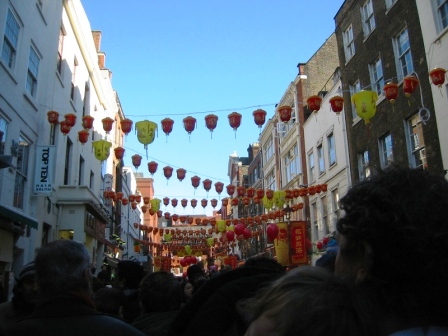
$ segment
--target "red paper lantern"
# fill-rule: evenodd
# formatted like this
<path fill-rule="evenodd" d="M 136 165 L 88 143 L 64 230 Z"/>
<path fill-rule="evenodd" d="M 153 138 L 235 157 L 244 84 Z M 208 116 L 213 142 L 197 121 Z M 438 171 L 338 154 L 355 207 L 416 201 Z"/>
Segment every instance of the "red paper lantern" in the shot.
<path fill-rule="evenodd" d="M 192 208 L 195 208 L 197 205 L 197 200 L 195 199 L 191 199 L 190 202 Z"/>
<path fill-rule="evenodd" d="M 205 208 L 207 206 L 208 202 L 208 200 L 206 199 L 202 199 L 201 202 L 202 207 Z"/>
<path fill-rule="evenodd" d="M 152 175 L 156 172 L 158 167 L 158 163 L 154 161 L 150 161 L 152 162 L 148 162 L 147 166 L 148 168 L 148 170 L 151 174 Z"/>
<path fill-rule="evenodd" d="M 193 224 L 194 218 L 192 217 L 187 217 L 186 222 L 187 220 L 188 224 L 191 224 L 189 225 Z"/>
<path fill-rule="evenodd" d="M 267 189 L 265 192 L 266 198 L 270 200 L 272 199 L 274 195 L 274 191 L 270 189 Z"/>
<path fill-rule="evenodd" d="M 245 226 L 244 224 L 240 223 L 239 223 L 235 225 L 234 230 L 235 234 L 237 235 L 241 235 L 246 227 Z"/>
<path fill-rule="evenodd" d="M 134 209 L 134 211 L 137 207 L 137 203 L 136 202 L 132 202 L 131 205 L 132 209 Z"/>
<path fill-rule="evenodd" d="M 127 205 L 129 202 L 130 201 L 126 198 L 122 198 L 121 201 L 122 205 Z"/>
<path fill-rule="evenodd" d="M 164 218 L 168 220 L 169 218 L 170 220 L 170 213 L 169 212 L 165 212 L 164 214 Z"/>
<path fill-rule="evenodd" d="M 164 175 L 167 179 L 171 178 L 173 170 L 173 168 L 169 166 L 165 166 L 163 169 L 164 173 Z"/>
<path fill-rule="evenodd" d="M 66 121 L 68 125 L 72 127 L 75 126 L 77 117 L 75 114 L 71 113 L 64 115 L 65 119 L 65 121 Z"/>
<path fill-rule="evenodd" d="M 167 205 L 168 207 L 170 200 L 168 197 L 164 197 L 163 199 L 163 203 L 166 207 Z"/>
<path fill-rule="evenodd" d="M 122 160 L 124 156 L 125 150 L 123 147 L 116 147 L 115 149 L 114 147 L 115 156 L 117 160 Z"/>
<path fill-rule="evenodd" d="M 414 93 L 417 88 L 419 84 L 419 80 L 416 77 L 412 76 L 405 76 L 403 80 L 403 90 L 405 94 L 405 96 L 409 98 L 412 93 Z"/>
<path fill-rule="evenodd" d="M 265 118 L 267 113 L 265 110 L 261 109 L 256 109 L 258 110 L 253 111 L 253 115 L 255 124 L 261 129 L 265 122 Z"/>
<path fill-rule="evenodd" d="M 238 128 L 241 124 L 242 115 L 237 112 L 232 112 L 232 113 L 228 115 L 229 123 L 230 125 L 233 129 L 236 132 Z"/>
<path fill-rule="evenodd" d="M 163 132 L 167 135 L 165 136 L 169 136 L 173 129 L 174 120 L 173 120 L 169 118 L 166 118 L 161 121 L 162 127 Z"/>
<path fill-rule="evenodd" d="M 387 83 L 383 88 L 384 93 L 386 98 L 393 104 L 397 98 L 398 96 L 398 84 L 394 83 Z"/>
<path fill-rule="evenodd" d="M 132 129 L 133 121 L 127 118 L 120 121 L 121 126 L 121 130 L 127 135 Z"/>
<path fill-rule="evenodd" d="M 102 119 L 103 128 L 106 133 L 109 133 L 112 129 L 113 123 L 114 121 L 115 120 L 109 117 L 107 117 Z"/>
<path fill-rule="evenodd" d="M 298 198 L 300 195 L 300 190 L 298 189 L 293 189 L 292 192 L 293 198 Z"/>
<path fill-rule="evenodd" d="M 279 232 L 279 228 L 278 227 L 275 223 L 272 223 L 268 225 L 266 229 L 266 233 L 269 240 L 271 241 L 275 240 L 278 236 Z"/>
<path fill-rule="evenodd" d="M 171 203 L 172 207 L 174 207 L 175 208 L 178 204 L 178 200 L 176 198 L 172 198 L 174 199 L 171 199 Z"/>
<path fill-rule="evenodd" d="M 308 189 L 306 188 L 300 188 L 299 191 L 299 195 L 300 197 L 304 197 L 308 195 Z"/>
<path fill-rule="evenodd" d="M 194 176 L 191 178 L 192 186 L 196 189 L 199 185 L 201 179 L 199 178 L 201 177 L 196 176 Z"/>
<path fill-rule="evenodd" d="M 144 196 L 143 199 L 144 204 L 146 204 L 146 205 L 150 203 L 150 197 L 148 196 Z"/>
<path fill-rule="evenodd" d="M 322 192 L 326 192 L 328 187 L 329 186 L 325 183 L 323 183 L 322 185 L 321 183 L 321 188 Z"/>
<path fill-rule="evenodd" d="M 437 87 L 441 88 L 445 81 L 445 78 L 446 70 L 442 68 L 436 68 L 432 70 L 431 70 L 429 74 L 433 84 L 439 86 Z"/>
<path fill-rule="evenodd" d="M 158 210 L 157 213 L 157 217 L 160 218 L 161 218 L 163 213 L 162 210 Z"/>
<path fill-rule="evenodd" d="M 136 154 L 131 157 L 133 166 L 136 168 L 137 171 L 138 168 L 141 164 L 142 156 L 138 155 L 140 154 Z"/>
<path fill-rule="evenodd" d="M 236 186 L 231 184 L 230 184 L 226 186 L 226 189 L 229 196 L 232 196 L 234 194 Z"/>
<path fill-rule="evenodd" d="M 131 203 L 135 201 L 136 197 L 136 195 L 132 194 L 130 194 L 129 197 L 129 202 L 131 202 Z"/>
<path fill-rule="evenodd" d="M 179 218 L 179 215 L 175 214 L 174 213 L 171 217 L 173 222 L 177 222 Z"/>
<path fill-rule="evenodd" d="M 217 116 L 213 114 L 210 114 L 205 117 L 205 121 L 206 127 L 210 130 L 211 136 L 212 137 L 213 130 L 216 128 L 218 119 L 218 116 Z"/>
<path fill-rule="evenodd" d="M 64 120 L 60 122 L 60 129 L 61 133 L 64 133 L 62 134 L 67 135 L 70 131 L 72 127 L 68 125 L 66 120 Z"/>
<path fill-rule="evenodd" d="M 243 186 L 239 186 L 235 189 L 237 189 L 237 196 L 240 197 L 244 197 L 246 194 L 246 188 Z"/>
<path fill-rule="evenodd" d="M 195 218 L 195 221 L 196 225 L 201 225 L 202 221 L 202 219 L 200 218 Z"/>
<path fill-rule="evenodd" d="M 256 192 L 257 199 L 258 197 L 260 200 L 264 197 L 265 193 L 264 189 L 257 189 Z"/>
<path fill-rule="evenodd" d="M 182 199 L 181 202 L 182 207 L 186 208 L 185 207 L 187 206 L 188 202 L 188 200 L 186 199 Z"/>
<path fill-rule="evenodd" d="M 340 96 L 335 96 L 331 98 L 330 97 L 329 103 L 330 101 L 331 110 L 339 115 L 340 112 L 342 111 L 344 103 L 344 98 Z"/>
<path fill-rule="evenodd" d="M 306 189 L 308 189 L 308 194 L 312 196 L 316 194 L 316 187 L 314 186 L 310 186 Z"/>
<path fill-rule="evenodd" d="M 248 206 L 250 203 L 251 198 L 250 198 L 246 196 L 242 198 L 242 202 L 244 206 Z"/>
<path fill-rule="evenodd" d="M 226 235 L 227 240 L 231 242 L 235 240 L 235 232 L 233 231 L 228 231 L 227 230 Z"/>
<path fill-rule="evenodd" d="M 215 208 L 217 205 L 218 200 L 216 199 L 212 199 L 210 202 L 213 208 Z"/>
<path fill-rule="evenodd" d="M 180 182 L 181 181 L 185 178 L 186 172 L 186 170 L 182 168 L 180 168 L 176 170 L 177 178 L 178 178 Z"/>
<path fill-rule="evenodd" d="M 210 179 L 205 179 L 203 182 L 203 186 L 207 193 L 209 193 L 207 192 L 211 189 L 212 181 Z"/>
<path fill-rule="evenodd" d="M 321 97 L 317 95 L 312 95 L 314 96 L 310 96 L 307 100 L 307 104 L 310 110 L 316 113 L 320 110 L 322 99 Z"/>
<path fill-rule="evenodd" d="M 316 244 L 316 246 L 320 251 L 323 247 L 323 243 L 320 241 L 319 240 Z"/>
<path fill-rule="evenodd" d="M 78 132 L 78 138 L 79 142 L 84 145 L 88 140 L 89 136 L 89 131 L 87 130 L 82 130 Z"/>
<path fill-rule="evenodd" d="M 120 200 L 120 202 L 123 198 L 123 192 L 116 192 L 115 196 L 116 194 L 116 200 Z"/>
<path fill-rule="evenodd" d="M 221 182 L 217 182 L 213 185 L 215 186 L 215 191 L 220 195 L 223 190 L 224 184 Z"/>
<path fill-rule="evenodd" d="M 48 122 L 52 125 L 54 125 L 58 123 L 58 121 L 59 113 L 55 111 L 52 110 L 52 111 L 47 112 L 47 116 Z"/>
<path fill-rule="evenodd" d="M 284 190 L 285 192 L 285 198 L 289 200 L 291 200 L 293 198 L 293 194 L 292 190 L 288 189 Z"/>
<path fill-rule="evenodd" d="M 255 193 L 255 189 L 251 187 L 250 187 L 248 188 L 247 188 L 245 192 L 247 197 L 252 198 L 254 197 Z"/>
<path fill-rule="evenodd" d="M 260 199 L 256 196 L 254 196 L 253 199 L 253 203 L 256 204 L 260 204 L 261 203 L 261 199 Z"/>
<path fill-rule="evenodd" d="M 222 206 L 225 207 L 228 205 L 229 199 L 227 198 L 223 198 L 222 201 Z"/>
<path fill-rule="evenodd" d="M 191 132 L 195 129 L 196 123 L 196 119 L 193 117 L 189 116 L 183 119 L 184 128 L 190 136 Z"/>
<path fill-rule="evenodd" d="M 232 198 L 231 201 L 231 205 L 234 206 L 238 206 L 239 202 L 239 199 L 237 198 Z"/>
<path fill-rule="evenodd" d="M 292 109 L 290 106 L 283 105 L 283 106 L 278 107 L 277 110 L 281 121 L 287 123 L 291 119 Z"/>
<path fill-rule="evenodd" d="M 243 231 L 243 237 L 246 239 L 250 239 L 252 236 L 252 232 L 249 228 L 245 228 Z"/>
<path fill-rule="evenodd" d="M 145 213 L 147 212 L 148 208 L 148 206 L 144 205 L 141 207 L 142 212 Z"/>
<path fill-rule="evenodd" d="M 140 194 L 136 194 L 135 196 L 135 200 L 137 203 L 141 203 L 142 197 Z"/>
<path fill-rule="evenodd" d="M 89 115 L 86 115 L 82 117 L 82 127 L 85 129 L 89 129 L 93 128 L 93 123 L 94 119 L 93 117 Z"/>

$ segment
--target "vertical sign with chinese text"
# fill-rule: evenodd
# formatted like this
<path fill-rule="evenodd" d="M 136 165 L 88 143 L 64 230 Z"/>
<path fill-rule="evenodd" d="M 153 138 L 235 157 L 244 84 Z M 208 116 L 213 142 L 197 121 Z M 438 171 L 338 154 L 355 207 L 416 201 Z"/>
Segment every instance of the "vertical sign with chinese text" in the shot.
<path fill-rule="evenodd" d="M 306 243 L 306 221 L 292 221 L 290 224 L 290 230 L 291 258 L 291 264 L 295 266 L 299 265 L 308 264 L 308 257 Z"/>

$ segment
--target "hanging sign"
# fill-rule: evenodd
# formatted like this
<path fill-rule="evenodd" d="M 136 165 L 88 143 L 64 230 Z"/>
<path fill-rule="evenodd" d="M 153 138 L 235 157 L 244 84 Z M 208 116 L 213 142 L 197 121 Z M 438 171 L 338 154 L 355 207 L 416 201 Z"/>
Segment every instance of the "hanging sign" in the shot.
<path fill-rule="evenodd" d="M 52 183 L 54 176 L 54 168 L 56 157 L 56 146 L 36 146 L 36 164 L 34 186 L 34 193 L 40 195 L 48 195 L 52 193 Z"/>
<path fill-rule="evenodd" d="M 290 224 L 290 233 L 291 239 L 290 237 L 291 251 L 292 255 L 291 256 L 291 262 L 292 266 L 296 266 L 306 264 L 308 264 L 308 257 L 306 243 L 306 221 L 292 221 Z"/>

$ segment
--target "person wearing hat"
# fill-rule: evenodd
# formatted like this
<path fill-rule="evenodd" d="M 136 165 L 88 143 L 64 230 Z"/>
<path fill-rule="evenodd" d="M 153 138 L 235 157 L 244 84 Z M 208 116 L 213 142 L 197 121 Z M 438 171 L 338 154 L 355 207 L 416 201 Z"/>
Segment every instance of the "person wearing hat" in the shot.
<path fill-rule="evenodd" d="M 31 262 L 24 266 L 17 279 L 13 289 L 13 297 L 11 301 L 0 304 L 0 326 L 1 330 L 0 333 L 8 334 L 9 330 L 22 318 L 32 313 L 37 301 L 37 288 L 34 277 L 35 273 L 34 262 Z"/>

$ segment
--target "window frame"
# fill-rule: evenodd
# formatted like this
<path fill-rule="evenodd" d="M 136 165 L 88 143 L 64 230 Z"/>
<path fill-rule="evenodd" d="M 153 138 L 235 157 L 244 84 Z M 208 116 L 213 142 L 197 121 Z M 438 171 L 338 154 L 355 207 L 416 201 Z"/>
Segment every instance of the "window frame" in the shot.
<path fill-rule="evenodd" d="M 394 160 L 393 155 L 393 140 L 390 132 L 388 132 L 381 137 L 378 142 L 379 142 L 378 146 L 379 150 L 380 160 L 380 164 L 382 169 L 386 169 Z"/>
<path fill-rule="evenodd" d="M 434 0 L 432 2 L 434 13 L 434 20 L 436 24 L 436 29 L 438 34 L 439 34 L 443 31 L 448 28 L 448 0 L 441 0 L 442 1 L 439 5 L 438 1 L 440 0 Z"/>
<path fill-rule="evenodd" d="M 363 30 L 364 34 L 364 38 L 366 38 L 375 30 L 376 26 L 374 15 L 372 0 L 368 0 L 360 7 L 362 22 Z"/>
<path fill-rule="evenodd" d="M 32 44 L 30 50 L 28 61 L 27 75 L 26 86 L 26 90 L 32 97 L 36 97 L 37 92 L 38 80 L 39 69 L 40 59 L 41 59 L 40 55 L 36 49 Z"/>
<path fill-rule="evenodd" d="M 414 66 L 413 62 L 408 30 L 406 26 L 398 35 L 393 38 L 393 47 L 397 72 L 397 77 L 399 82 L 403 80 L 404 77 L 413 73 L 414 71 Z M 402 43 L 400 42 L 400 38 L 406 34 L 406 42 Z M 403 45 L 405 46 L 406 50 L 400 50 Z"/>
<path fill-rule="evenodd" d="M 358 153 L 358 172 L 359 180 L 362 181 L 369 178 L 371 174 L 370 169 L 370 158 L 369 151 L 367 150 L 361 153 Z"/>
<path fill-rule="evenodd" d="M 8 134 L 8 127 L 9 123 L 7 119 L 5 118 L 0 114 L 0 132 L 2 132 L 0 143 L 0 155 L 4 155 L 5 153 L 6 145 L 6 141 Z"/>
<path fill-rule="evenodd" d="M 319 176 L 320 176 L 325 173 L 325 160 L 324 149 L 322 143 L 322 142 L 318 144 L 316 148 L 317 153 L 318 169 Z"/>
<path fill-rule="evenodd" d="M 327 146 L 328 158 L 329 166 L 330 168 L 336 165 L 337 161 L 336 148 L 334 132 L 329 132 L 331 133 L 327 134 Z"/>
<path fill-rule="evenodd" d="M 315 152 L 311 151 L 307 153 L 308 163 L 308 179 L 310 184 L 315 182 L 316 181 L 315 172 L 315 166 L 314 153 Z"/>
<path fill-rule="evenodd" d="M 369 70 L 371 85 L 372 90 L 376 91 L 378 95 L 379 96 L 380 96 L 384 95 L 383 90 L 385 84 L 384 83 L 384 74 L 381 57 L 377 57 L 375 61 L 369 64 Z M 381 70 L 381 74 L 379 76 L 379 70 Z"/>
<path fill-rule="evenodd" d="M 19 20 L 16 16 L 11 8 L 8 8 L 8 10 L 5 22 L 4 29 L 3 42 L 1 56 L 1 60 L 9 69 L 13 69 L 15 62 L 17 54 L 18 43 L 20 31 L 22 26 L 20 25 Z M 13 35 L 8 34 L 9 30 Z M 15 24 L 11 27 L 10 23 Z M 8 48 L 8 50 L 5 49 Z"/>
<path fill-rule="evenodd" d="M 361 91 L 361 84 L 359 79 L 358 79 L 351 85 L 349 85 L 350 97 L 351 98 L 352 98 L 353 95 L 358 92 Z M 356 110 L 353 100 L 351 99 L 352 114 L 352 119 L 355 120 L 360 119 L 360 118 L 357 113 Z"/>
<path fill-rule="evenodd" d="M 418 113 L 416 113 L 405 121 L 406 125 L 405 130 L 406 136 L 406 140 L 408 152 L 409 162 L 410 167 L 414 169 L 427 169 L 428 167 L 427 163 L 426 150 L 423 131 L 423 124 Z M 416 153 L 421 159 L 422 155 L 419 153 L 423 153 L 423 159 L 418 161 L 421 163 L 417 165 Z M 413 122 L 414 119 L 418 119 L 415 123 L 415 128 Z M 418 136 L 421 135 L 421 138 Z M 415 146 L 418 145 L 418 147 Z"/>
<path fill-rule="evenodd" d="M 266 162 L 268 162 L 274 154 L 274 145 L 272 136 L 271 136 L 266 143 L 265 150 L 265 154 Z"/>
<path fill-rule="evenodd" d="M 343 36 L 344 54 L 346 59 L 346 63 L 354 56 L 356 52 L 354 42 L 353 26 L 351 23 L 348 28 L 344 31 L 343 32 Z"/>
<path fill-rule="evenodd" d="M 20 209 L 24 209 L 24 203 L 26 191 L 27 190 L 26 185 L 28 178 L 29 161 L 30 155 L 31 142 L 27 139 L 24 136 L 20 135 L 18 144 L 17 153 L 17 160 L 15 172 L 14 192 L 13 201 L 13 206 Z"/>

